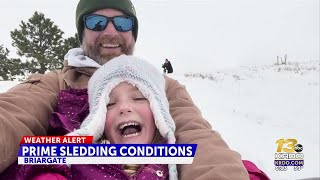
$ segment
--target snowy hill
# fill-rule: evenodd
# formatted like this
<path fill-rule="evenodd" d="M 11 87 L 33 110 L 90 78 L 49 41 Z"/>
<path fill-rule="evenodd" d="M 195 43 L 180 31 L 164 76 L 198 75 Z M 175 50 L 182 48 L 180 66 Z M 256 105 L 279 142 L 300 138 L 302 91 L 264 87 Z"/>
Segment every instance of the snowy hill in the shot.
<path fill-rule="evenodd" d="M 233 69 L 226 69 L 209 73 L 201 72 L 181 74 L 170 74 L 170 76 L 186 86 L 194 101 L 201 110 L 204 116 L 211 124 L 214 130 L 218 131 L 233 150 L 237 151 L 241 154 L 243 159 L 249 160 L 253 162 L 273 179 L 296 179 L 316 177 L 320 177 L 319 164 L 319 65 L 319 61 L 314 62 L 294 63 L 287 65 L 253 66 L 240 67 Z M 274 155 L 277 149 L 276 140 L 283 139 L 293 138 L 297 139 L 298 143 L 303 145 L 303 150 L 305 163 L 304 168 L 300 171 L 295 171 L 290 167 L 287 172 L 280 172 L 275 170 L 274 163 Z M 0 82 L 0 92 L 4 92 L 18 82 Z"/>

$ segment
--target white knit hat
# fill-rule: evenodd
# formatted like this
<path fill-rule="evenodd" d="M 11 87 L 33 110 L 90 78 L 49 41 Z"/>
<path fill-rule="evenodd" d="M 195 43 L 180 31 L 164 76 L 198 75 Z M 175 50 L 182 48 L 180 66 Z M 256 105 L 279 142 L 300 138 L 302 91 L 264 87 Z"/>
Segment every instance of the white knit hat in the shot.
<path fill-rule="evenodd" d="M 93 141 L 96 142 L 103 136 L 106 119 L 107 105 L 109 102 L 109 96 L 113 88 L 122 82 L 127 82 L 137 87 L 144 97 L 148 99 L 150 106 L 154 118 L 155 124 L 162 137 L 166 138 L 169 144 L 174 144 L 176 140 L 174 135 L 175 129 L 175 124 L 169 112 L 169 105 L 165 91 L 165 80 L 163 74 L 159 72 L 156 68 L 147 62 L 139 58 L 132 56 L 121 55 L 121 56 L 115 58 L 106 63 L 97 70 L 92 76 L 89 81 L 88 86 L 89 105 L 90 111 L 89 115 L 85 119 L 78 130 L 68 134 L 69 135 L 81 135 L 94 136 Z M 177 174 L 176 165 L 171 165 L 170 163 L 169 168 L 170 180 L 177 179 Z"/>

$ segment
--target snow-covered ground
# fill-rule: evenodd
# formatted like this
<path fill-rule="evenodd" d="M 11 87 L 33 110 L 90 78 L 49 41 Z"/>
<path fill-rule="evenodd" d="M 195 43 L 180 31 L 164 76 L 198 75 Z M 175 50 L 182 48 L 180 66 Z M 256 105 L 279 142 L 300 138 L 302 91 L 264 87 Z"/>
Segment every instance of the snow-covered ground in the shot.
<path fill-rule="evenodd" d="M 273 179 L 296 179 L 316 177 L 320 177 L 319 154 L 319 61 L 314 62 L 294 63 L 288 65 L 277 66 L 273 65 L 267 66 L 249 66 L 206 73 L 202 72 L 170 75 L 186 86 L 193 99 L 202 112 L 204 117 L 212 124 L 213 129 L 219 131 L 231 148 L 239 152 L 243 158 L 254 162 L 261 169 Z M 283 139 L 293 138 L 297 139 L 298 143 L 303 145 L 303 149 L 305 164 L 301 171 L 294 171 L 291 167 L 285 172 L 276 171 L 274 165 L 274 155 L 277 149 L 276 140 Z M 4 92 L 18 82 L 0 82 L 0 92 Z"/>

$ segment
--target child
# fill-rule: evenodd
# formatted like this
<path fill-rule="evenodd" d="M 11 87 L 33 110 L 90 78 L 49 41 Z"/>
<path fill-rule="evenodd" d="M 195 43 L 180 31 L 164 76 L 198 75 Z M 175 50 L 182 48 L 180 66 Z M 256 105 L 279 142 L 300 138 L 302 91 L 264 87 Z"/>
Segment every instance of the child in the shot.
<path fill-rule="evenodd" d="M 165 92 L 165 81 L 164 76 L 151 65 L 144 60 L 131 56 L 122 55 L 110 61 L 98 69 L 91 78 L 88 85 L 89 104 L 90 112 L 88 116 L 83 122 L 79 129 L 67 135 L 92 135 L 94 138 L 94 142 L 104 142 L 107 140 L 114 144 L 155 143 L 175 143 L 175 135 L 174 137 L 175 125 L 169 111 L 169 106 Z M 169 165 L 169 172 L 167 165 L 93 165 L 89 168 L 87 167 L 91 165 L 72 165 L 71 170 L 78 173 L 73 174 L 73 178 L 78 179 L 82 177 L 95 179 L 99 179 L 105 176 L 115 176 L 109 179 L 169 179 L 177 179 L 176 165 Z M 106 169 L 111 168 L 113 172 L 101 172 L 101 168 Z M 93 173 L 91 167 L 96 174 L 92 176 Z M 113 175 L 117 173 L 120 175 Z"/>

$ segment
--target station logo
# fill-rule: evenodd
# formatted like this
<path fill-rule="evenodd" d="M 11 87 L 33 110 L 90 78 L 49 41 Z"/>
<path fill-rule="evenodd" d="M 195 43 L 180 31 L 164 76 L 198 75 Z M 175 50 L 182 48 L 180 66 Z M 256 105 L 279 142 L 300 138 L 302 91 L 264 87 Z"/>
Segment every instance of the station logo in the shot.
<path fill-rule="evenodd" d="M 277 171 L 287 171 L 289 167 L 290 169 L 292 166 L 294 171 L 300 171 L 304 166 L 304 154 L 302 153 L 303 149 L 303 148 L 302 144 L 299 144 L 297 140 L 292 138 L 290 139 L 278 139 L 276 142 L 277 146 L 278 145 L 276 150 L 274 162 L 276 172 Z"/>

